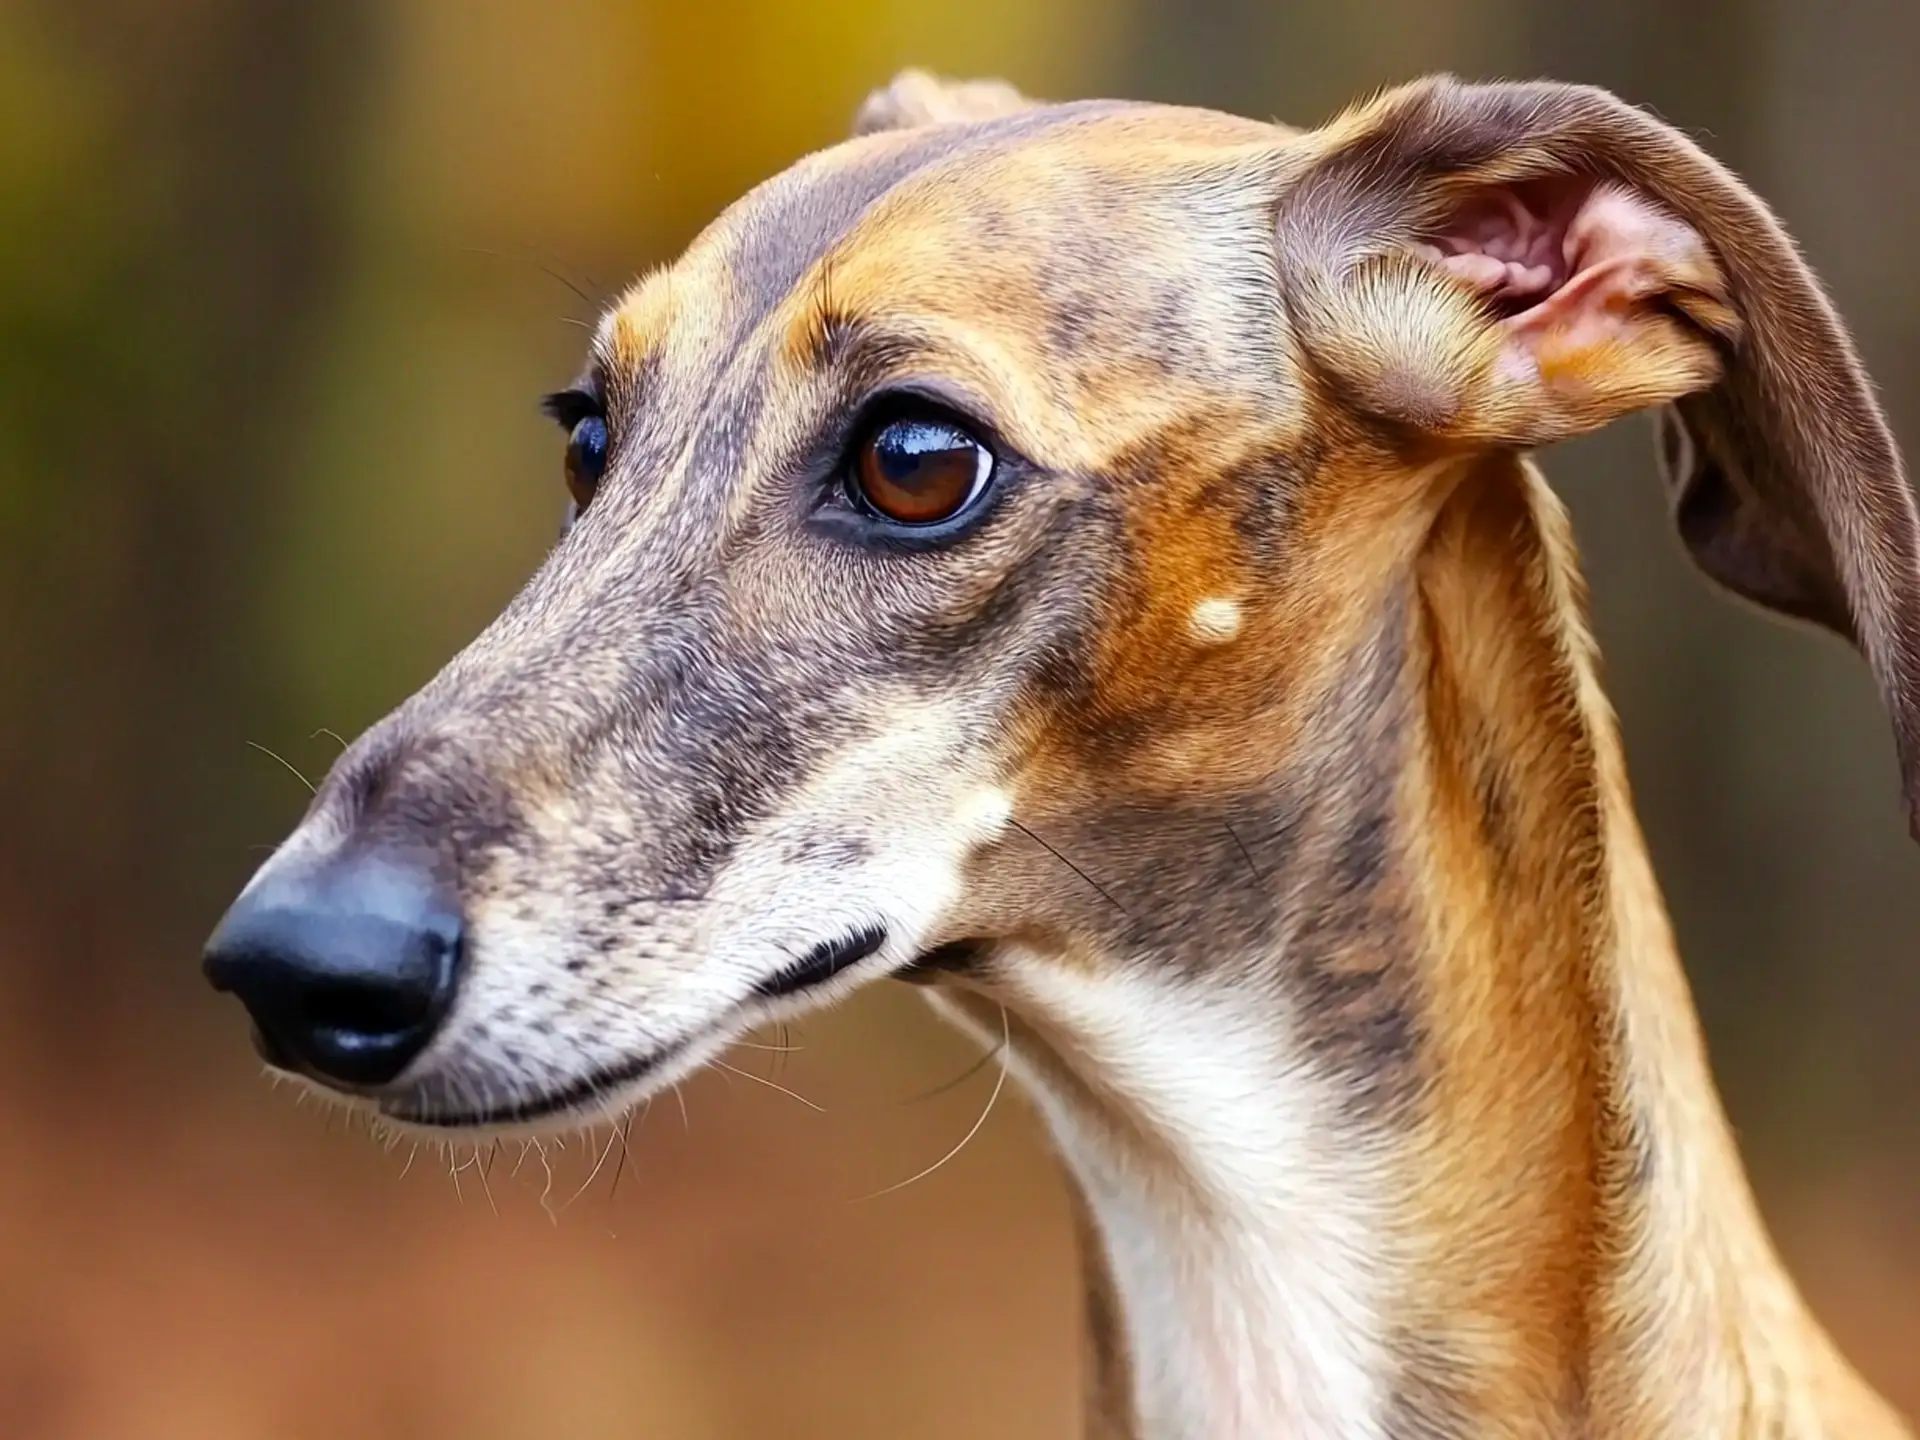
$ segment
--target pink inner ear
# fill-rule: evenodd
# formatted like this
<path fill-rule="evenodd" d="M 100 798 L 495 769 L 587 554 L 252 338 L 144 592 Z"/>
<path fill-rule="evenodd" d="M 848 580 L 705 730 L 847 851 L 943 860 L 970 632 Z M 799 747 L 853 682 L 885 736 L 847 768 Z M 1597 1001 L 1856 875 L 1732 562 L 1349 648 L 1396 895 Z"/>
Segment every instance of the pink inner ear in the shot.
<path fill-rule="evenodd" d="M 1551 329 L 1578 343 L 1601 340 L 1623 327 L 1630 307 L 1670 287 L 1677 269 L 1698 263 L 1706 248 L 1697 232 L 1626 187 L 1586 180 L 1559 180 L 1497 188 L 1474 196 L 1438 231 L 1414 247 L 1483 294 L 1514 331 L 1525 338 Z"/>

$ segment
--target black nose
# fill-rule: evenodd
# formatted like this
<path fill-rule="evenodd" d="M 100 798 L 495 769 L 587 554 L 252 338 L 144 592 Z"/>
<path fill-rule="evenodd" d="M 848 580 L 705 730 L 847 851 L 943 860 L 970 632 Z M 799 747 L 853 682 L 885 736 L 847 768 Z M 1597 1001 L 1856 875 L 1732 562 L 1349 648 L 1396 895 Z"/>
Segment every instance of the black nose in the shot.
<path fill-rule="evenodd" d="M 369 857 L 340 862 L 296 879 L 265 878 L 237 900 L 207 944 L 202 967 L 214 988 L 238 996 L 255 1022 L 257 1047 L 271 1064 L 348 1086 L 375 1086 L 394 1080 L 425 1047 L 447 1012 L 458 980 L 462 947 L 460 918 L 428 878 L 406 865 Z"/>

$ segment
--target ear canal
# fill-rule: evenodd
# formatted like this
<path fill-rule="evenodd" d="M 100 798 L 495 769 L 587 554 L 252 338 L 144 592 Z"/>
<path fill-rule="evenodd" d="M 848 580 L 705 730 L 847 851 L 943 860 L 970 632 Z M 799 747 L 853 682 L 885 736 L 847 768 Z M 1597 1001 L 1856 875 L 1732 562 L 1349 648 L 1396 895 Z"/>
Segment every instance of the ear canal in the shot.
<path fill-rule="evenodd" d="M 1591 356 L 1617 360 L 1645 338 L 1641 330 L 1682 313 L 1702 334 L 1688 338 L 1700 359 L 1718 369 L 1718 360 L 1700 340 L 1708 336 L 1737 339 L 1741 322 L 1726 301 L 1726 283 L 1702 235 L 1628 187 L 1577 176 L 1494 188 L 1473 194 L 1413 249 L 1465 284 L 1503 319 L 1502 341 L 1514 358 L 1550 384 L 1556 360 L 1593 364 Z M 1604 377 L 1594 376 L 1588 391 L 1604 390 Z"/>
<path fill-rule="evenodd" d="M 1851 638 L 1869 662 L 1893 724 L 1911 827 L 1920 840 L 1920 526 L 1900 455 L 1843 322 L 1765 203 L 1685 136 L 1600 89 L 1539 83 L 1470 85 L 1442 75 L 1391 91 L 1307 137 L 1318 153 L 1278 206 L 1276 235 L 1283 301 L 1306 359 L 1340 398 L 1385 426 L 1436 446 L 1526 448 L 1580 433 L 1630 411 L 1658 407 L 1661 460 L 1681 540 L 1707 577 L 1750 602 Z"/>
<path fill-rule="evenodd" d="M 995 79 L 948 81 L 918 68 L 901 71 L 887 86 L 870 94 L 856 113 L 852 127 L 853 136 L 943 124 L 992 119 L 1030 109 L 1035 104 L 1007 82 Z"/>

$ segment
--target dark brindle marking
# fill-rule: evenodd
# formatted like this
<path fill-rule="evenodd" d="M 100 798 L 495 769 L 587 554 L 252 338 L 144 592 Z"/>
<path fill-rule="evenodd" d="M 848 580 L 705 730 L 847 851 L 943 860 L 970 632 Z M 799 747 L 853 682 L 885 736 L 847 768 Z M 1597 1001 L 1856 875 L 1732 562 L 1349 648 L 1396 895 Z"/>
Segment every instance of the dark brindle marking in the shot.
<path fill-rule="evenodd" d="M 557 419 L 605 427 L 589 502 L 521 596 L 444 673 L 353 745 L 210 944 L 209 973 L 248 1002 L 279 1061 L 405 1125 L 471 1126 L 615 1112 L 706 1060 L 746 1029 L 896 973 L 997 1046 L 1043 1108 L 1079 1183 L 1089 1288 L 1089 1433 L 1111 1437 L 1892 1436 L 1906 1433 L 1832 1348 L 1771 1251 L 1715 1096 L 1596 673 L 1567 523 L 1525 452 L 1635 410 L 1657 409 L 1678 531 L 1705 573 L 1741 596 L 1855 640 L 1886 695 L 1911 805 L 1920 805 L 1920 547 L 1900 461 L 1839 321 L 1766 208 L 1688 140 L 1596 90 L 1424 80 L 1304 133 L 1201 111 L 1105 102 L 1040 107 L 995 82 L 957 86 L 909 73 L 862 107 L 856 137 L 757 188 L 609 314 Z M 969 430 L 997 457 L 984 499 L 927 530 L 890 529 L 849 498 L 845 477 L 884 416 L 911 402 Z"/>

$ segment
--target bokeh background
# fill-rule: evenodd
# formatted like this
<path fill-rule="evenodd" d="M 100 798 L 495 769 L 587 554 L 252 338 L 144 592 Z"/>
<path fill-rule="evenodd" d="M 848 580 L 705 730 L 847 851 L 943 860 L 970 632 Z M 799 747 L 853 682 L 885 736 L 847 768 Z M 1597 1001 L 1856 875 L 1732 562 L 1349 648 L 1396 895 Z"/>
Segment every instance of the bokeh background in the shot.
<path fill-rule="evenodd" d="M 390 1154 L 261 1081 L 237 1014 L 201 989 L 196 947 L 246 873 L 303 807 L 303 781 L 486 621 L 538 560 L 558 521 L 560 441 L 532 401 L 571 374 L 595 308 L 757 179 L 838 136 L 861 96 L 905 63 L 1006 76 L 1039 95 L 1132 94 L 1312 122 L 1366 89 L 1435 69 L 1600 81 L 1698 134 L 1777 205 L 1850 316 L 1908 452 L 1920 454 L 1920 10 L 1911 0 L 731 0 L 45 0 L 0 0 L 0 1435 L 10 1440 L 518 1440 L 522 1437 L 1065 1437 L 1075 1432 L 1075 1283 L 1061 1183 L 1023 1106 L 1008 1101 L 952 1163 L 892 1196 L 861 1200 L 942 1156 L 979 1114 L 993 1076 L 892 986 L 795 1030 L 796 1052 L 745 1051 L 639 1121 L 625 1153 Z M 1576 512 L 1645 822 L 1671 899 L 1725 1093 L 1779 1239 L 1815 1303 L 1862 1366 L 1910 1411 L 1920 1412 L 1920 856 L 1902 837 L 1887 726 L 1853 657 L 1710 597 L 1668 540 L 1643 427 L 1630 423 L 1552 459 Z"/>

